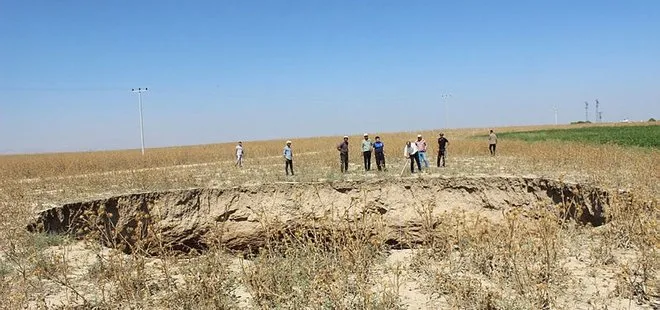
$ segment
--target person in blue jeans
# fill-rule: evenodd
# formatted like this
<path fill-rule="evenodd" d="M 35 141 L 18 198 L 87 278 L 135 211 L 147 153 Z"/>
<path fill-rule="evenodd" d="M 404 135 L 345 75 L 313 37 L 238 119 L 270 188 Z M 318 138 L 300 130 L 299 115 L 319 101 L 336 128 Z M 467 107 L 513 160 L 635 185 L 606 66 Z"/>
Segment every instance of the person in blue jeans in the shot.
<path fill-rule="evenodd" d="M 376 136 L 373 145 L 375 156 L 378 171 L 386 170 L 385 163 L 384 148 L 384 144 L 381 140 L 379 136 Z"/>
<path fill-rule="evenodd" d="M 423 139 L 421 134 L 417 136 L 417 141 L 415 141 L 415 144 L 417 148 L 420 163 L 424 163 L 425 168 L 429 168 L 429 161 L 428 161 L 426 152 L 427 150 L 427 144 L 425 140 Z"/>

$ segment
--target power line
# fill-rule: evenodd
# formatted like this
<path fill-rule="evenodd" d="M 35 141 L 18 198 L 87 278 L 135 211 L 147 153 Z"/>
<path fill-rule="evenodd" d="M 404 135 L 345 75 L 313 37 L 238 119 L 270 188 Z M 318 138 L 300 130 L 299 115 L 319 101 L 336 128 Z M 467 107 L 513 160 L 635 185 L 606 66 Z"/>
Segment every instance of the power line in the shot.
<path fill-rule="evenodd" d="M 448 98 L 452 97 L 452 94 L 442 94 L 441 96 L 444 101 L 444 108 L 445 124 L 444 122 L 445 129 L 447 129 L 449 128 L 448 121 Z"/>
<path fill-rule="evenodd" d="M 126 87 L 0 87 L 0 92 L 104 92 L 125 91 Z"/>
<path fill-rule="evenodd" d="M 131 86 L 115 86 L 117 85 L 103 86 L 95 85 L 89 86 L 59 87 L 37 86 L 20 86 L 0 85 L 0 92 L 124 92 Z M 182 87 L 179 85 L 156 85 L 160 93 L 167 91 L 188 91 L 192 90 L 201 91 L 216 91 L 220 88 L 220 84 L 210 84 Z"/>

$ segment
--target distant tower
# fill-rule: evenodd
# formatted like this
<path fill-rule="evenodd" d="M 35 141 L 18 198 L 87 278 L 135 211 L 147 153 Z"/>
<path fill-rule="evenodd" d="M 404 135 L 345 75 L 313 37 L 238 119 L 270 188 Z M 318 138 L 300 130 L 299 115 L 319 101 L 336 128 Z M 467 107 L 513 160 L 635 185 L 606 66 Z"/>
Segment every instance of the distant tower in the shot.
<path fill-rule="evenodd" d="M 586 100 L 585 102 L 585 121 L 587 122 L 589 121 L 588 116 L 588 108 L 589 104 Z"/>
<path fill-rule="evenodd" d="M 598 114 L 598 118 L 599 122 L 602 122 L 602 111 L 599 111 Z"/>
<path fill-rule="evenodd" d="M 595 112 L 596 118 L 596 122 L 598 123 L 600 122 L 599 111 L 599 103 L 598 99 L 595 100 L 596 106 L 596 114 Z"/>
<path fill-rule="evenodd" d="M 555 125 L 558 125 L 558 109 L 556 105 L 553 106 L 554 113 Z"/>

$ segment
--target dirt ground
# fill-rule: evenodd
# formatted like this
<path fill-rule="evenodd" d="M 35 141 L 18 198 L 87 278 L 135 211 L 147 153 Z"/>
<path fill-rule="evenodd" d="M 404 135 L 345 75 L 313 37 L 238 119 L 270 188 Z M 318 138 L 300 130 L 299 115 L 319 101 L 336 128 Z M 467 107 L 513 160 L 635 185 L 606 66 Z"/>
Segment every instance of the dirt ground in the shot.
<path fill-rule="evenodd" d="M 296 156 L 296 176 L 285 176 L 279 155 L 249 156 L 241 169 L 228 159 L 186 164 L 3 180 L 1 189 L 3 213 L 0 217 L 0 262 L 6 305 L 31 308 L 70 308 L 76 305 L 103 305 L 110 308 L 201 308 L 270 309 L 311 309 L 321 308 L 315 298 L 325 298 L 340 309 L 657 309 L 660 305 L 658 278 L 658 197 L 660 192 L 657 153 L 613 147 L 568 146 L 551 144 L 535 146 L 512 142 L 497 156 L 488 156 L 472 149 L 474 142 L 453 138 L 456 152 L 450 151 L 447 168 L 432 167 L 411 175 L 407 161 L 395 155 L 388 156 L 388 170 L 366 172 L 354 156 L 347 174 L 339 173 L 335 150 L 318 152 L 316 144 L 305 145 Z M 291 253 L 279 247 L 309 233 L 345 238 L 327 250 L 304 238 Z M 331 296 L 316 296 L 322 290 L 337 291 Z M 56 232 L 60 235 L 43 235 L 37 231 Z M 367 298 L 372 303 L 349 304 Z M 354 267 L 361 261 L 368 262 L 366 266 Z M 298 278 L 284 279 L 294 273 Z"/>
<path fill-rule="evenodd" d="M 307 183 L 288 182 L 220 188 L 206 188 L 116 196 L 83 203 L 73 203 L 44 210 L 34 226 L 54 232 L 81 233 L 74 230 L 77 216 L 89 211 L 97 212 L 102 209 L 115 215 L 110 221 L 116 231 L 128 232 L 137 229 L 140 211 L 149 214 L 151 229 L 139 238 L 157 240 L 161 244 L 183 244 L 201 251 L 208 247 L 205 234 L 219 234 L 222 248 L 239 252 L 264 246 L 264 223 L 277 223 L 289 227 L 326 221 L 358 221 L 366 213 L 376 214 L 382 225 L 377 227 L 392 246 L 384 260 L 376 265 L 374 278 L 379 279 L 379 285 L 396 288 L 402 307 L 409 309 L 450 309 L 455 307 L 445 296 L 432 293 L 427 289 L 415 266 L 415 258 L 423 241 L 423 226 L 444 225 L 439 218 L 458 212 L 471 219 L 483 219 L 496 223 L 506 221 L 506 214 L 514 210 L 529 210 L 529 218 L 537 207 L 552 209 L 559 205 L 579 206 L 583 209 L 571 214 L 580 225 L 588 225 L 566 235 L 565 252 L 558 263 L 566 274 L 562 279 L 568 288 L 555 304 L 571 309 L 650 309 L 654 304 L 638 304 L 627 299 L 614 297 L 617 284 L 617 266 L 599 264 L 591 249 L 599 245 L 592 239 L 604 223 L 604 210 L 609 207 L 611 193 L 588 185 L 533 177 L 498 177 L 472 176 L 444 177 L 437 174 L 422 174 L 394 179 L 368 179 L 360 181 L 316 182 Z M 70 278 L 79 287 L 94 286 L 84 280 L 91 266 L 99 260 L 107 259 L 114 250 L 104 247 L 97 251 L 91 250 L 84 240 L 49 249 L 57 256 L 65 257 L 71 267 Z M 53 285 L 45 304 L 53 306 L 77 299 L 72 292 Z M 235 290 L 238 306 L 247 309 L 253 307 L 251 291 L 242 283 Z M 251 260 L 230 255 L 231 269 L 239 278 L 244 267 L 251 264 Z M 614 259 L 623 263 L 637 255 L 633 250 L 620 250 L 613 253 Z M 145 265 L 152 274 L 163 273 L 157 266 L 163 262 L 157 257 L 149 257 Z M 122 242 L 133 242 L 129 233 L 104 242 L 115 247 Z M 188 260 L 179 259 L 170 268 L 175 268 Z M 462 253 L 457 247 L 452 255 L 459 257 Z M 126 256 L 128 260 L 131 254 L 113 254 Z M 158 232 L 158 238 L 149 232 Z"/>

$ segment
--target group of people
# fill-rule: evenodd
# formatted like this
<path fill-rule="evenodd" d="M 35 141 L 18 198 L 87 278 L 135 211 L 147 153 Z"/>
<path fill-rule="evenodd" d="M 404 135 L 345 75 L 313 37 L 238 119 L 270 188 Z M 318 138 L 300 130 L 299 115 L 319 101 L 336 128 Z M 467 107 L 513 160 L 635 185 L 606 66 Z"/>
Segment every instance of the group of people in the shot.
<path fill-rule="evenodd" d="M 422 162 L 425 168 L 430 168 L 427 153 L 428 145 L 422 135 L 418 135 L 416 141 L 407 141 L 404 150 L 404 156 L 410 160 L 410 167 L 411 173 L 415 173 L 415 164 L 419 171 L 422 171 Z M 369 136 L 366 132 L 363 136 L 364 138 L 361 144 L 361 148 L 363 155 L 365 171 L 371 171 L 371 165 L 372 151 L 375 155 L 376 163 L 378 171 L 387 170 L 385 162 L 384 144 L 381 140 L 379 136 L 375 136 L 375 143 L 369 139 Z M 349 136 L 344 136 L 343 141 L 336 146 L 340 154 L 341 171 L 344 173 L 348 171 Z M 445 167 L 446 161 L 447 148 L 449 141 L 444 135 L 444 133 L 440 133 L 438 140 L 438 152 L 437 167 Z"/>
<path fill-rule="evenodd" d="M 384 144 L 379 136 L 376 136 L 374 142 L 370 141 L 369 135 L 365 132 L 361 146 L 365 171 L 371 171 L 372 152 L 375 158 L 378 171 L 387 170 L 385 162 Z M 411 173 L 415 173 L 415 165 L 421 173 L 423 163 L 425 170 L 430 167 L 427 155 L 428 146 L 426 141 L 420 133 L 415 141 L 407 141 L 404 150 L 404 156 L 410 160 L 410 169 Z M 338 144 L 336 148 L 339 151 L 341 172 L 345 174 L 348 170 L 349 154 L 349 136 L 344 136 L 343 141 Z M 437 167 L 446 167 L 447 148 L 449 141 L 444 135 L 444 133 L 440 133 L 437 140 L 438 146 L 437 163 Z M 292 141 L 286 141 L 286 145 L 283 149 L 283 156 L 285 163 L 285 171 L 286 175 L 294 175 L 293 164 L 293 151 L 291 147 Z M 242 142 L 239 141 L 236 147 L 236 161 L 235 166 L 242 167 L 244 152 Z M 497 136 L 491 129 L 488 138 L 490 155 L 495 155 L 497 140 Z"/>
<path fill-rule="evenodd" d="M 429 168 L 429 163 L 427 155 L 427 144 L 422 135 L 418 135 L 416 141 L 407 141 L 404 150 L 404 156 L 410 160 L 410 167 L 411 173 L 415 173 L 415 164 L 419 171 L 422 172 L 422 162 L 425 168 Z M 446 162 L 447 148 L 449 141 L 444 135 L 444 133 L 440 133 L 437 141 L 438 143 L 437 167 L 446 167 Z"/>
<path fill-rule="evenodd" d="M 369 139 L 369 135 L 366 133 L 363 135 L 364 139 L 361 144 L 361 148 L 363 156 L 365 171 L 371 171 L 371 163 L 372 153 L 374 153 L 378 171 L 386 170 L 384 148 L 384 144 L 379 136 L 375 136 L 375 142 L 373 142 Z M 341 171 L 344 173 L 348 171 L 348 153 L 349 147 L 348 136 L 344 136 L 343 141 L 336 146 L 340 154 Z"/>
<path fill-rule="evenodd" d="M 288 140 L 290 141 L 286 141 L 286 144 L 283 150 L 283 155 L 285 162 L 285 169 L 286 175 L 294 175 L 293 164 L 293 152 L 291 147 L 292 141 Z M 236 159 L 235 166 L 238 167 L 242 167 L 243 162 L 244 152 L 242 141 L 239 141 L 235 148 Z"/>

